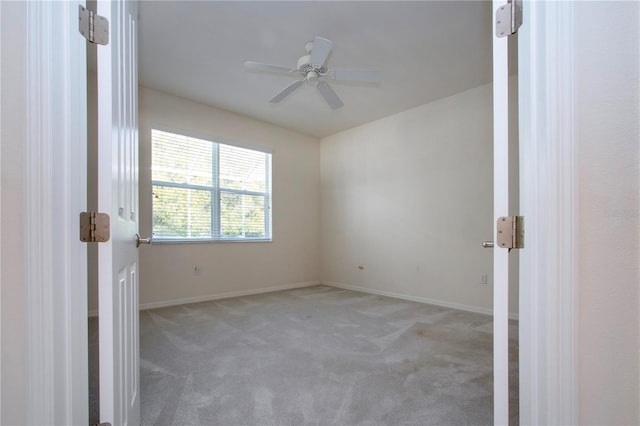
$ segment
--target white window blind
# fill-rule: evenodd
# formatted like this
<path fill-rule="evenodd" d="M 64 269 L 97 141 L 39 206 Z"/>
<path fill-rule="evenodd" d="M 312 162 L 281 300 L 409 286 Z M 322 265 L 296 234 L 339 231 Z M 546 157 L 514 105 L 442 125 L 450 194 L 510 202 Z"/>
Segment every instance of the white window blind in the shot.
<path fill-rule="evenodd" d="M 153 236 L 155 241 L 260 240 L 271 240 L 271 155 L 267 153 L 190 137 L 152 129 Z"/>

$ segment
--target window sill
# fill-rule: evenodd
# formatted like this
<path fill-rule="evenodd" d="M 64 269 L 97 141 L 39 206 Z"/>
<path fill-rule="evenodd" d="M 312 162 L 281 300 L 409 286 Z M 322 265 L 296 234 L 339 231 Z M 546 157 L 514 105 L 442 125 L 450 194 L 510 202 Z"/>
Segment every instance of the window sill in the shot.
<path fill-rule="evenodd" d="M 150 244 L 206 244 L 211 243 L 215 244 L 222 243 L 268 243 L 273 242 L 271 238 L 267 239 L 267 238 L 260 239 L 256 238 L 240 238 L 218 239 L 181 239 L 177 238 L 173 239 L 163 238 L 153 238 Z"/>

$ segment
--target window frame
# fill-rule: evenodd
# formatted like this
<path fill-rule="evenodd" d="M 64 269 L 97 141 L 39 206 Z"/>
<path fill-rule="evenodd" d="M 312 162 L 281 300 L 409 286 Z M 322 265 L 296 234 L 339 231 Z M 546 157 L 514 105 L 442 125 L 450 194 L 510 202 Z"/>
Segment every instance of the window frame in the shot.
<path fill-rule="evenodd" d="M 194 133 L 158 125 L 150 127 L 150 145 L 151 149 L 150 162 L 151 188 L 152 194 L 156 186 L 183 189 L 189 189 L 209 192 L 211 197 L 211 237 L 177 237 L 155 236 L 153 220 L 154 212 L 154 198 L 152 195 L 151 220 L 152 243 L 165 244 L 174 244 L 246 242 L 273 242 L 272 223 L 272 163 L 273 151 L 251 145 L 229 141 L 222 138 L 198 135 Z M 211 186 L 154 180 L 153 175 L 153 131 L 168 133 L 184 137 L 202 140 L 211 143 L 212 155 L 212 181 Z M 220 167 L 219 161 L 220 145 L 249 150 L 265 154 L 265 192 L 228 188 L 221 187 L 219 171 Z M 236 236 L 226 237 L 221 234 L 221 215 L 220 198 L 223 193 L 264 197 L 264 237 L 248 237 Z"/>

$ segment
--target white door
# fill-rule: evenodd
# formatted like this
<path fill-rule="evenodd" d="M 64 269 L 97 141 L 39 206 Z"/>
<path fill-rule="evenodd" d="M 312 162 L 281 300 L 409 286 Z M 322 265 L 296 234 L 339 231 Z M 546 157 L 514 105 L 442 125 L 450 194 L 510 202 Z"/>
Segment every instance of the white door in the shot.
<path fill-rule="evenodd" d="M 497 218 L 509 215 L 509 184 L 508 119 L 509 115 L 508 94 L 508 37 L 496 37 L 496 23 L 495 18 L 497 9 L 507 4 L 505 0 L 493 0 L 493 106 L 494 124 L 493 128 L 494 138 L 494 239 L 497 234 L 496 223 Z M 494 248 L 494 264 L 493 268 L 494 278 L 493 323 L 494 336 L 493 347 L 494 371 L 494 425 L 508 425 L 509 421 L 508 316 L 509 261 L 509 250 L 505 248 L 500 248 L 496 241 Z"/>
<path fill-rule="evenodd" d="M 100 0 L 97 7 L 98 14 L 107 18 L 110 26 L 109 45 L 98 47 L 98 207 L 100 212 L 109 213 L 111 220 L 111 237 L 109 242 L 99 244 L 99 340 L 100 372 L 100 420 L 116 426 L 140 424 L 138 281 L 138 256 L 135 237 L 138 230 L 138 154 L 137 91 L 137 6 L 135 2 L 125 0 L 108 2 Z"/>

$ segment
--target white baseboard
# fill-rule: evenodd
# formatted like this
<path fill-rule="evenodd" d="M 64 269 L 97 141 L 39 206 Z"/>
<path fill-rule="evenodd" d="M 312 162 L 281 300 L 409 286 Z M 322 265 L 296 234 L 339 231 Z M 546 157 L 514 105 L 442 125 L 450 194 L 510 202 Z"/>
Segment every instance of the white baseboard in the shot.
<path fill-rule="evenodd" d="M 385 296 L 405 300 L 428 304 L 455 309 L 482 314 L 492 316 L 493 314 L 492 310 L 473 306 L 449 302 L 417 296 L 413 296 L 400 293 L 392 292 L 347 284 L 328 281 L 322 281 L 322 284 L 333 287 L 340 288 L 367 293 Z M 509 313 L 509 319 L 518 320 L 518 314 L 514 313 Z"/>
<path fill-rule="evenodd" d="M 473 306 L 449 302 L 417 296 L 413 296 L 400 293 L 386 291 L 329 281 L 311 281 L 309 282 L 297 283 L 258 289 L 228 292 L 195 297 L 184 298 L 165 301 L 145 303 L 140 305 L 140 310 L 152 309 L 199 302 L 223 299 L 292 289 L 301 288 L 322 284 L 333 287 L 396 298 L 455 309 L 487 315 L 492 316 L 492 310 Z M 98 316 L 98 310 L 92 310 L 88 312 L 88 317 L 94 317 Z M 519 317 L 517 313 L 509 313 L 509 319 L 518 320 Z"/>
<path fill-rule="evenodd" d="M 163 301 L 146 303 L 140 304 L 140 310 L 152 309 L 199 302 L 223 299 L 258 294 L 307 287 L 320 284 L 320 281 L 311 281 L 307 282 L 297 283 L 271 287 L 247 290 L 236 291 L 193 297 Z"/>
<path fill-rule="evenodd" d="M 159 308 L 179 305 L 193 303 L 237 297 L 293 289 L 307 287 L 320 284 L 320 281 L 311 281 L 309 282 L 304 282 L 264 288 L 220 293 L 194 297 L 184 298 L 164 301 L 145 303 L 140 305 L 139 310 L 143 310 Z M 88 312 L 88 317 L 98 317 L 98 310 L 92 310 Z"/>

